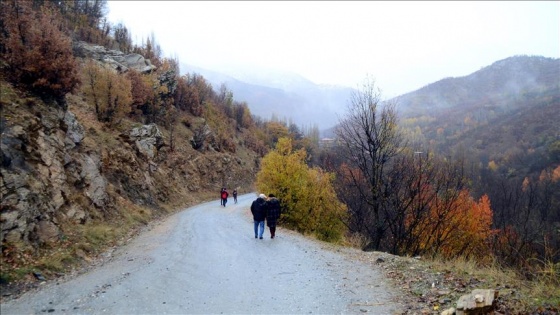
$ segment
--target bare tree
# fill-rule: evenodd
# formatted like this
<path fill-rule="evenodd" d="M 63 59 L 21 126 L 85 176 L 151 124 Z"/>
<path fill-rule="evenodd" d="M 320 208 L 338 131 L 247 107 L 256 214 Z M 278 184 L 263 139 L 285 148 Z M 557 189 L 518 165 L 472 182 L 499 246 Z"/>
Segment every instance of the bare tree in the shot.
<path fill-rule="evenodd" d="M 343 154 L 350 167 L 347 175 L 351 178 L 350 182 L 357 192 L 359 197 L 367 203 L 364 216 L 369 219 L 369 236 L 371 243 L 369 247 L 376 250 L 380 248 L 381 241 L 387 228 L 382 215 L 388 205 L 386 200 L 389 195 L 387 177 L 388 171 L 393 158 L 399 154 L 403 140 L 397 128 L 397 117 L 394 104 L 382 104 L 381 95 L 373 80 L 366 80 L 361 89 L 352 95 L 348 108 L 347 115 L 340 120 L 336 133 L 343 148 Z"/>

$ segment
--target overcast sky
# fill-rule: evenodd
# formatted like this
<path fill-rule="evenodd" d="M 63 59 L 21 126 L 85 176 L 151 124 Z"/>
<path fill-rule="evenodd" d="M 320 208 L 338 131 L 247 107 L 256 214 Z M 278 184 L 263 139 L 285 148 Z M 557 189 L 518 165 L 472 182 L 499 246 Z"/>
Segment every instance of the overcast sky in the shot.
<path fill-rule="evenodd" d="M 232 64 L 260 67 L 295 72 L 316 83 L 343 85 L 356 88 L 368 76 L 374 78 L 384 97 L 389 98 L 415 90 L 446 77 L 465 76 L 496 61 L 516 55 L 535 55 L 560 58 L 560 1 L 514 1 L 510 2 L 462 1 L 407 2 L 397 1 L 249 1 L 245 2 L 227 1 L 108 1 L 108 20 L 115 24 L 121 22 L 129 28 L 134 42 L 139 43 L 153 32 L 166 57 L 178 57 L 180 62 L 219 71 L 220 66 Z"/>

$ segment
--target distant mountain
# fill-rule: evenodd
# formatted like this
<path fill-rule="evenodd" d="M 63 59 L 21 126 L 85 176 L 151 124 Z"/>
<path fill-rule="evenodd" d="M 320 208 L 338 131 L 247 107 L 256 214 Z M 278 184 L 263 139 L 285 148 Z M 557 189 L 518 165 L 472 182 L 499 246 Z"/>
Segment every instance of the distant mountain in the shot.
<path fill-rule="evenodd" d="M 467 76 L 456 78 L 447 78 L 428 85 L 418 90 L 395 98 L 402 124 L 408 132 L 410 137 L 418 144 L 447 155 L 459 153 L 466 154 L 473 160 L 480 161 L 482 166 L 486 166 L 490 160 L 503 166 L 510 176 L 517 175 L 521 176 L 540 171 L 547 166 L 560 164 L 560 158 L 550 149 L 560 144 L 560 59 L 548 58 L 536 56 L 515 56 L 497 62 Z"/>
<path fill-rule="evenodd" d="M 478 109 L 498 107 L 503 108 L 510 106 L 511 101 L 530 93 L 545 93 L 551 90 L 558 90 L 560 83 L 560 59 L 547 58 L 538 56 L 516 56 L 498 61 L 467 76 L 456 78 L 446 78 L 426 86 L 420 89 L 395 98 L 398 104 L 399 112 L 405 117 L 424 115 L 433 115 L 446 110 L 459 107 L 466 112 Z"/>
<path fill-rule="evenodd" d="M 318 85 L 294 73 L 258 69 L 224 68 L 217 71 L 210 70 L 186 64 L 181 64 L 181 73 L 197 73 L 203 76 L 217 89 L 223 84 L 232 92 L 235 100 L 241 102 L 247 102 L 252 113 L 263 118 L 269 119 L 273 116 L 292 122 L 299 126 L 317 126 L 322 130 L 336 125 L 338 121 L 338 115 L 342 115 L 353 91 L 353 88 L 325 85 Z"/>

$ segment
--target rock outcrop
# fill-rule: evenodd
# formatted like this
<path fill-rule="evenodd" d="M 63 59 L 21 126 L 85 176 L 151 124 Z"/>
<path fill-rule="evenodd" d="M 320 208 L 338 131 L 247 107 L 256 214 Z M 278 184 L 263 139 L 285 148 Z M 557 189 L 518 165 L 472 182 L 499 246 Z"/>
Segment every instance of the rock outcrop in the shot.
<path fill-rule="evenodd" d="M 2 163 L 0 183 L 2 197 L 0 219 L 2 241 L 14 244 L 20 242 L 45 243 L 56 242 L 60 233 L 59 223 L 66 219 L 68 213 L 77 214 L 80 220 L 87 220 L 86 214 L 71 206 L 68 199 L 77 187 L 72 183 L 79 183 L 96 206 L 103 207 L 107 205 L 108 197 L 104 190 L 104 179 L 100 174 L 99 163 L 88 162 L 95 158 L 96 152 L 79 153 L 79 146 L 85 135 L 84 129 L 72 113 L 56 106 L 45 106 L 36 102 L 31 113 L 24 109 L 18 110 L 19 104 L 9 104 L 11 113 L 3 124 L 1 143 L 2 155 Z"/>
<path fill-rule="evenodd" d="M 129 141 L 133 143 L 138 151 L 138 153 L 144 156 L 150 160 L 152 160 L 156 157 L 158 152 L 160 148 L 164 146 L 164 141 L 163 136 L 156 124 L 150 124 L 135 128 L 131 130 L 128 136 Z"/>
<path fill-rule="evenodd" d="M 157 67 L 151 63 L 150 59 L 146 59 L 141 55 L 133 53 L 131 54 L 124 54 L 123 52 L 116 50 L 110 50 L 102 46 L 90 44 L 82 41 L 79 41 L 75 43 L 73 48 L 75 56 L 93 59 L 104 63 L 116 70 L 120 72 L 125 72 L 131 69 L 135 70 L 141 73 L 148 73 L 156 69 Z"/>
<path fill-rule="evenodd" d="M 174 153 L 166 144 L 163 130 L 155 124 L 141 125 L 119 134 L 98 122 L 91 123 L 80 108 L 87 106 L 77 97 L 70 98 L 68 109 L 52 104 L 46 104 L 38 98 L 29 97 L 24 100 L 6 102 L 2 100 L 3 113 L 1 126 L 0 195 L 0 235 L 3 248 L 26 246 L 37 247 L 61 242 L 76 224 L 87 224 L 94 221 L 110 221 L 122 215 L 125 210 L 116 206 L 119 200 L 156 210 L 151 215 L 156 215 L 163 205 L 198 199 L 191 197 L 199 192 L 218 191 L 220 187 L 250 187 L 256 173 L 255 165 L 230 154 L 210 151 L 200 152 L 193 149 L 186 138 L 177 142 Z"/>

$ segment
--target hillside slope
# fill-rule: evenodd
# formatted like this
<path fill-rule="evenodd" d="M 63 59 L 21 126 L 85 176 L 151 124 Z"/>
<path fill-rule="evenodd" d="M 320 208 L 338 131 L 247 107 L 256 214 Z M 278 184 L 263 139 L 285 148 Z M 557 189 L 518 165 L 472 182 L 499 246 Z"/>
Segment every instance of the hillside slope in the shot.
<path fill-rule="evenodd" d="M 210 198 L 217 198 L 220 187 L 237 188 L 242 194 L 251 191 L 258 164 L 257 154 L 239 144 L 235 153 L 217 152 L 210 149 L 194 150 L 189 142 L 193 132 L 183 124 L 179 124 L 174 131 L 174 149 L 170 150 L 170 131 L 156 125 L 143 125 L 126 119 L 113 127 L 98 121 L 93 108 L 85 103 L 80 95 L 67 95 L 67 110 L 55 103 L 48 103 L 1 80 L 1 158 L 0 179 L 1 195 L 2 282 L 14 279 L 33 270 L 40 270 L 44 273 L 54 274 L 79 261 L 88 261 L 102 250 L 127 235 L 137 227 L 182 207 Z"/>
<path fill-rule="evenodd" d="M 455 78 L 446 78 L 426 86 L 418 90 L 400 96 L 395 99 L 398 103 L 398 109 L 404 117 L 411 117 L 423 115 L 445 115 L 447 109 L 456 108 L 468 112 L 484 109 L 488 110 L 501 109 L 506 112 L 513 109 L 510 102 L 524 96 L 528 98 L 537 94 L 557 94 L 560 87 L 560 59 L 549 58 L 537 56 L 515 56 L 498 61 L 467 76 Z"/>
<path fill-rule="evenodd" d="M 507 169 L 515 169 L 518 176 L 539 171 L 550 164 L 559 163 L 549 152 L 551 145 L 560 140 L 560 69 L 560 59 L 540 57 L 517 56 L 498 61 L 468 76 L 457 78 L 447 78 L 395 99 L 403 124 L 416 145 L 425 147 L 447 155 L 465 154 L 474 162 L 480 162 L 484 165 L 493 160 Z M 517 161 L 515 166 L 510 164 L 520 159 L 525 162 Z"/>

